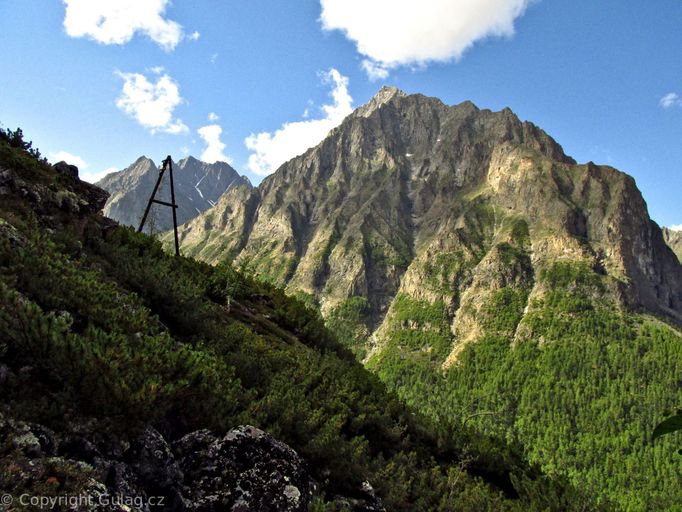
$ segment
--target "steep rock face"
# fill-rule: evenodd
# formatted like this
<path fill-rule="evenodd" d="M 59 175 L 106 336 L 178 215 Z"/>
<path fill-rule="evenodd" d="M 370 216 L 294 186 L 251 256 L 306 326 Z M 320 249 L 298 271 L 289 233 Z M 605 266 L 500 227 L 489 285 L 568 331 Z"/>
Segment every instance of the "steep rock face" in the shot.
<path fill-rule="evenodd" d="M 251 223 L 260 199 L 259 191 L 248 184 L 244 183 L 232 187 L 220 197 L 214 208 L 188 222 L 180 232 L 180 238 L 184 254 L 208 261 L 216 262 L 233 259 L 243 248 L 247 242 Z"/>
<path fill-rule="evenodd" d="M 191 157 L 187 157 L 173 164 L 178 223 L 185 223 L 213 206 L 221 195 L 233 186 L 251 187 L 248 179 L 239 175 L 231 166 L 223 162 L 208 164 Z M 140 221 L 158 176 L 158 166 L 151 160 L 143 156 L 123 171 L 107 174 L 97 185 L 111 193 L 104 209 L 104 214 L 122 224 L 138 227 Z M 168 207 L 153 205 L 144 230 L 158 232 L 172 228 L 172 213 Z M 166 172 L 159 190 L 158 198 L 170 202 L 169 176 Z"/>
<path fill-rule="evenodd" d="M 481 333 L 480 314 L 498 290 L 512 288 L 529 301 L 548 290 L 542 273 L 556 261 L 581 262 L 608 281 L 605 296 L 615 304 L 652 311 L 682 321 L 682 268 L 664 241 L 661 231 L 649 218 L 645 203 L 632 178 L 610 167 L 575 163 L 552 138 L 530 123 L 520 121 L 508 108 L 498 112 L 480 110 L 469 102 L 450 107 L 435 99 L 387 88 L 348 117 L 317 146 L 283 165 L 248 197 L 248 208 L 238 204 L 236 195 L 182 227 L 183 244 L 193 253 L 215 263 L 211 254 L 234 255 L 237 261 L 247 261 L 260 276 L 287 286 L 289 291 L 310 293 L 320 303 L 324 316 L 335 317 L 356 296 L 368 301 L 358 320 L 373 333 L 374 351 L 391 339 L 402 339 L 411 330 L 431 335 L 420 337 L 420 346 L 408 348 L 436 355 L 436 359 L 451 365 L 461 347 Z M 201 246 L 226 247 L 202 253 Z"/>
<path fill-rule="evenodd" d="M 673 251 L 677 256 L 679 261 L 682 262 L 682 231 L 678 231 L 667 228 L 663 228 L 662 230 L 665 242 Z"/>

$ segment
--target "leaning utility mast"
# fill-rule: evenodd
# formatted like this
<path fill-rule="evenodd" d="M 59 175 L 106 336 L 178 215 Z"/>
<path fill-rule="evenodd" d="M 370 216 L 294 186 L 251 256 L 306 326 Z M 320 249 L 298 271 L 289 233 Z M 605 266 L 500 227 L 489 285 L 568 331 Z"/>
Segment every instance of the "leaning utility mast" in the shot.
<path fill-rule="evenodd" d="M 165 206 L 171 207 L 172 212 L 174 232 L 175 252 L 176 256 L 180 256 L 179 248 L 179 244 L 177 224 L 177 216 L 176 211 L 178 207 L 175 202 L 175 198 L 173 176 L 172 160 L 169 154 L 166 159 L 162 161 L 162 165 L 159 170 L 159 175 L 140 223 L 138 230 L 138 232 L 142 232 L 144 225 L 153 203 Z M 166 169 L 168 169 L 171 195 L 171 203 L 154 198 L 156 195 Z"/>

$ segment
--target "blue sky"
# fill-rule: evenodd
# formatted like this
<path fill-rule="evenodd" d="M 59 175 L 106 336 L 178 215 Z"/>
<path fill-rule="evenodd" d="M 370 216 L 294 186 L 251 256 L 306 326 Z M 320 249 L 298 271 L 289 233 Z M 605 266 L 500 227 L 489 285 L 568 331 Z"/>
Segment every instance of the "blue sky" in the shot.
<path fill-rule="evenodd" d="M 506 106 L 546 130 L 577 160 L 613 165 L 635 177 L 655 221 L 665 225 L 682 225 L 682 143 L 682 4 L 677 0 L 641 2 L 621 0 L 421 0 L 300 0 L 285 2 L 278 0 L 26 0 L 0 3 L 0 124 L 12 128 L 21 126 L 44 154 L 53 159 L 66 155 L 81 167 L 81 175 L 92 180 L 108 168 L 124 168 L 143 153 L 158 161 L 168 153 L 178 160 L 187 153 L 210 160 L 228 158 L 236 169 L 257 183 L 280 163 L 318 141 L 352 109 L 366 102 L 383 84 L 438 97 L 450 105 L 469 99 L 480 107 L 498 110 Z"/>

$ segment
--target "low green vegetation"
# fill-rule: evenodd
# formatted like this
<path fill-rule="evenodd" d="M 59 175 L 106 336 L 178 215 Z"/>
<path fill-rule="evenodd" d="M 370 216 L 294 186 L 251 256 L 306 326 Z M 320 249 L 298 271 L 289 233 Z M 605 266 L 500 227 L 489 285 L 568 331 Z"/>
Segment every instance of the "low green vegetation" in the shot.
<path fill-rule="evenodd" d="M 405 294 L 399 293 L 394 300 L 390 314 L 390 330 L 388 336 L 392 344 L 399 347 L 403 350 L 411 352 L 420 352 L 428 354 L 430 360 L 437 361 L 446 356 L 450 346 L 449 320 L 446 311 L 446 306 L 441 300 L 434 303 L 414 299 Z"/>
<path fill-rule="evenodd" d="M 456 293 L 457 280 L 461 277 L 463 270 L 468 266 L 462 251 L 458 252 L 441 252 L 435 255 L 434 260 L 427 260 L 424 265 L 426 280 L 426 285 L 437 292 L 448 294 Z"/>
<path fill-rule="evenodd" d="M 273 242 L 269 248 L 261 250 L 257 255 L 243 256 L 239 261 L 239 266 L 252 274 L 257 274 L 260 280 L 270 283 L 276 286 L 284 286 L 287 281 L 291 278 L 298 262 L 297 258 L 294 255 L 286 256 L 282 254 L 283 249 L 279 247 Z M 222 261 L 232 261 L 228 257 Z"/>

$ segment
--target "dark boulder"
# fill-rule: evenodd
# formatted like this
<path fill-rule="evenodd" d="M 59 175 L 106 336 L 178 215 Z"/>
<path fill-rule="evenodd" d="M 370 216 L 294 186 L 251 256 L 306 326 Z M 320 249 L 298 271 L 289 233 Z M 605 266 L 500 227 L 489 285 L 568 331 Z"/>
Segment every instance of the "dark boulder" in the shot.
<path fill-rule="evenodd" d="M 61 174 L 72 178 L 77 180 L 79 171 L 77 167 L 69 164 L 64 161 L 61 161 L 53 165 L 53 167 L 57 172 Z"/>
<path fill-rule="evenodd" d="M 306 511 L 317 489 L 317 485 L 308 472 L 304 462 L 294 450 L 261 430 L 251 426 L 240 426 L 228 432 L 222 439 L 205 430 L 190 433 L 175 443 L 173 447 L 185 476 L 185 495 L 188 509 L 203 512 L 224 510 L 241 511 Z"/>
<path fill-rule="evenodd" d="M 12 474 L 0 473 L 0 490 L 11 495 L 52 495 L 45 484 L 54 485 L 53 493 L 88 497 L 88 503 L 77 510 L 95 512 L 133 510 L 142 512 L 163 511 L 185 511 L 200 512 L 229 511 L 240 512 L 263 511 L 292 512 L 307 511 L 315 498 L 320 496 L 318 485 L 311 475 L 304 460 L 290 447 L 257 428 L 250 426 L 241 426 L 231 430 L 223 438 L 207 430 L 193 431 L 170 445 L 159 432 L 150 426 L 129 443 L 116 438 L 98 442 L 99 435 L 89 432 L 87 424 L 78 425 L 73 431 L 58 434 L 40 425 L 19 421 L 3 416 L 0 411 L 0 467 L 14 467 Z M 332 501 L 339 508 L 359 512 L 384 511 L 383 505 L 366 481 L 351 497 L 336 496 Z M 58 506 L 53 510 L 69 510 Z"/>

